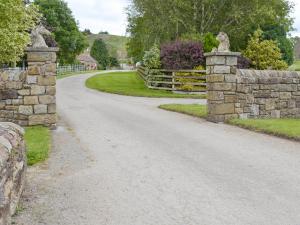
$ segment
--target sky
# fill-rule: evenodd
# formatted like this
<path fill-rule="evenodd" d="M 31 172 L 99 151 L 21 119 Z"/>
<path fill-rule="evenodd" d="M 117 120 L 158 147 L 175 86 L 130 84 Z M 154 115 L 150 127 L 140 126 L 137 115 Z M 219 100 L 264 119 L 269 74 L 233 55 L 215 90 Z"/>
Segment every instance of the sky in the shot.
<path fill-rule="evenodd" d="M 86 28 L 90 29 L 94 33 L 98 33 L 101 31 L 107 31 L 111 34 L 120 35 L 126 35 L 126 15 L 125 8 L 129 5 L 129 0 L 66 0 L 69 6 L 72 10 L 75 17 L 79 22 L 80 27 L 82 30 Z M 294 26 L 297 30 L 291 33 L 294 36 L 300 36 L 300 0 L 289 0 L 295 3 L 295 7 L 294 11 L 292 15 L 295 19 L 295 23 Z"/>

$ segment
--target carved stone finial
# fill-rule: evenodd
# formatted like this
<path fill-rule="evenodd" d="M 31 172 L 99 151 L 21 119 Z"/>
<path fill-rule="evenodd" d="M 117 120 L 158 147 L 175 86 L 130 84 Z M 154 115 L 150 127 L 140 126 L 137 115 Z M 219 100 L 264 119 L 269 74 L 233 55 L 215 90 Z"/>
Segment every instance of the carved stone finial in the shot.
<path fill-rule="evenodd" d="M 224 32 L 220 32 L 217 37 L 216 39 L 219 41 L 219 45 L 218 48 L 214 48 L 213 51 L 214 52 L 230 52 L 230 43 L 228 35 Z"/>
<path fill-rule="evenodd" d="M 48 47 L 42 35 L 51 35 L 50 31 L 49 31 L 42 25 L 38 25 L 37 27 L 33 29 L 31 33 L 31 37 L 32 47 L 35 48 L 48 48 Z"/>

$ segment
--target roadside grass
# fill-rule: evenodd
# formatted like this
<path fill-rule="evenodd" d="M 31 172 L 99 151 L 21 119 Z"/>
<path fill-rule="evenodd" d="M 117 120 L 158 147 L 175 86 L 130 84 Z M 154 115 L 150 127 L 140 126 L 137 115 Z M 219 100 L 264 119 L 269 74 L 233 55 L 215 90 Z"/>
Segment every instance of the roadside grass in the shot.
<path fill-rule="evenodd" d="M 249 119 L 245 120 L 239 119 L 235 119 L 227 122 L 228 124 L 254 131 L 268 134 L 280 137 L 296 140 L 300 141 L 300 119 Z M 207 115 L 206 105 L 201 105 L 193 104 L 189 105 L 173 104 L 163 105 L 159 106 L 159 108 L 167 110 L 186 114 L 202 118 L 205 118 Z"/>
<path fill-rule="evenodd" d="M 300 60 L 296 61 L 295 60 L 294 64 L 289 67 L 289 70 L 296 71 L 300 71 Z"/>
<path fill-rule="evenodd" d="M 229 124 L 237 126 L 251 130 L 265 133 L 281 137 L 283 137 L 291 139 L 300 140 L 300 119 L 251 119 L 243 120 L 239 119 L 235 119 L 228 122 Z"/>
<path fill-rule="evenodd" d="M 181 113 L 197 117 L 204 118 L 207 116 L 207 109 L 206 105 L 192 104 L 184 105 L 186 104 L 166 104 L 164 105 L 160 105 L 159 108 L 170 111 Z"/>
<path fill-rule="evenodd" d="M 87 87 L 93 89 L 104 92 L 110 93 L 130 96 L 147 97 L 155 97 L 160 98 L 164 97 L 169 98 L 204 98 L 207 96 L 203 95 L 183 94 L 179 94 L 173 93 L 169 91 L 159 90 L 153 90 L 146 87 L 143 80 L 140 78 L 136 72 L 111 72 L 113 73 L 101 74 L 97 75 L 87 79 L 86 84 Z"/>
<path fill-rule="evenodd" d="M 57 75 L 57 79 L 61 79 L 72 76 L 82 74 L 86 74 L 98 72 L 101 72 L 101 70 L 93 70 L 91 71 L 87 71 L 75 72 L 60 74 Z"/>
<path fill-rule="evenodd" d="M 50 132 L 49 128 L 40 126 L 34 126 L 32 127 L 27 127 L 25 130 L 25 136 L 24 136 L 27 149 L 27 153 L 28 165 L 32 166 L 32 165 L 45 161 L 48 157 L 50 149 L 51 144 L 50 141 L 51 141 Z"/>

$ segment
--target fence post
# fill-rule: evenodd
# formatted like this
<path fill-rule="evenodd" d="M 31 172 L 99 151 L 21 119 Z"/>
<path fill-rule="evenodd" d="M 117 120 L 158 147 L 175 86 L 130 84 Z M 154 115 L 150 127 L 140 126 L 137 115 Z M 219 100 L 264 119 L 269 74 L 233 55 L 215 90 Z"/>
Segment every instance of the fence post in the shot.
<path fill-rule="evenodd" d="M 175 87 L 176 78 L 175 80 L 176 73 L 174 72 L 172 72 L 172 88 L 174 92 L 176 89 L 176 85 Z"/>
<path fill-rule="evenodd" d="M 242 53 L 234 52 L 213 52 L 205 54 L 206 59 L 207 73 L 207 84 L 208 116 L 208 120 L 216 123 L 220 122 L 224 122 L 227 120 L 239 117 L 235 111 L 236 97 L 236 77 L 237 63 L 238 57 Z"/>

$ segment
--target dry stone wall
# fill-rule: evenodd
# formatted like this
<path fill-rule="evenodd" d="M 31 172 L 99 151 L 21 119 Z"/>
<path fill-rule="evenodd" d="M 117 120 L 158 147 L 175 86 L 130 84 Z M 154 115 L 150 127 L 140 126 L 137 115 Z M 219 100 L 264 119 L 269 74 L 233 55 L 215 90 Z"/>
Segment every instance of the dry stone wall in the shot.
<path fill-rule="evenodd" d="M 25 145 L 23 138 L 24 130 L 19 126 L 12 123 L 0 123 L 0 225 L 7 225 L 11 224 L 11 217 L 15 212 L 20 198 L 23 191 L 25 181 L 26 163 Z"/>
<path fill-rule="evenodd" d="M 13 122 L 23 126 L 40 125 L 44 125 L 52 127 L 56 125 L 56 54 L 57 48 L 48 48 L 46 49 L 28 49 L 27 51 L 28 71 L 6 71 L 0 72 L 0 121 Z"/>
<path fill-rule="evenodd" d="M 216 52 L 206 54 L 207 68 L 208 109 L 208 120 L 215 122 L 222 122 L 234 118 L 240 118 L 244 119 L 251 118 L 300 118 L 300 73 L 289 71 L 274 71 L 266 70 L 262 71 L 256 70 L 241 70 L 237 69 L 237 58 L 240 53 L 226 52 Z"/>

